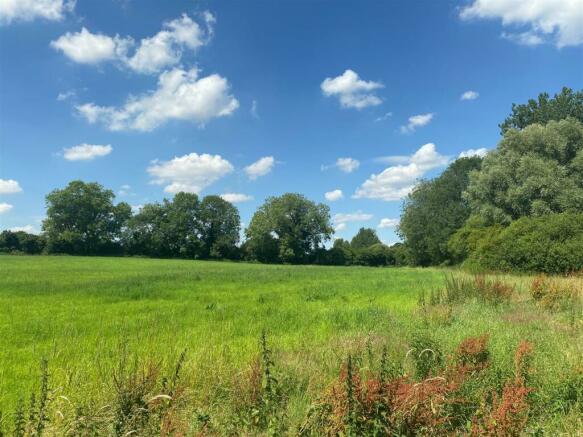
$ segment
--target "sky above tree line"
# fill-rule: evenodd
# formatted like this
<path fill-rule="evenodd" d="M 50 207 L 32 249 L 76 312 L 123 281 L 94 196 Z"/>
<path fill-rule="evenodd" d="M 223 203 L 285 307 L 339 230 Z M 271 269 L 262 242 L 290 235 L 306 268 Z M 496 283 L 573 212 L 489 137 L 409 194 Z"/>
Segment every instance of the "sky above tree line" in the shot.
<path fill-rule="evenodd" d="M 403 199 L 419 179 L 435 177 L 459 156 L 482 155 L 500 140 L 499 123 L 509 114 L 513 102 L 522 103 L 544 91 L 554 94 L 564 86 L 583 89 L 583 0 L 320 1 L 314 0 L 252 1 L 178 0 L 0 0 L 0 228 L 39 232 L 44 213 L 44 195 L 74 179 L 98 182 L 116 192 L 116 200 L 128 202 L 135 209 L 182 191 L 221 195 L 238 206 L 245 226 L 266 197 L 296 191 L 313 200 L 329 204 L 337 237 L 351 238 L 361 226 L 375 228 L 385 243 L 398 241 L 395 231 Z"/>

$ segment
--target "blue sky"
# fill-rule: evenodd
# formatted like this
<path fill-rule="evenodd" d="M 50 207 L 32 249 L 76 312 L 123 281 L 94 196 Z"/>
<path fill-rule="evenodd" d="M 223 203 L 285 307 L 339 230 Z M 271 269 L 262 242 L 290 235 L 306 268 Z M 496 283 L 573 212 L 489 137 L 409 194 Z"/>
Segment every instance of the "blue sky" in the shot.
<path fill-rule="evenodd" d="M 512 102 L 523 102 L 543 91 L 558 92 L 562 86 L 583 89 L 583 0 L 336 1 L 298 0 L 281 1 L 139 0 L 0 0 L 0 228 L 24 228 L 38 231 L 44 214 L 44 195 L 74 179 L 98 182 L 118 193 L 116 199 L 137 206 L 167 197 L 180 190 L 225 195 L 236 202 L 245 225 L 266 197 L 292 191 L 330 205 L 338 237 L 350 238 L 361 225 L 376 228 L 384 242 L 398 241 L 394 232 L 403 198 L 419 178 L 434 177 L 462 152 L 493 148 L 499 140 L 498 124 L 508 115 Z"/>

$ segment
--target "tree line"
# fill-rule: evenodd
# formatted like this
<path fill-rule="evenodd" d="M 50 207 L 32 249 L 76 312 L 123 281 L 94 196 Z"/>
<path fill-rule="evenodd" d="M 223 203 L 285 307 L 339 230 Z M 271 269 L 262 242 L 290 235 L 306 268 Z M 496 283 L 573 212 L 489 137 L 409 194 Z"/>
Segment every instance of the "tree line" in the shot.
<path fill-rule="evenodd" d="M 329 207 L 294 192 L 268 198 L 255 213 L 241 240 L 241 224 L 238 208 L 218 196 L 210 195 L 203 198 L 191 193 L 178 193 L 173 198 L 145 205 L 136 213 L 126 202 L 114 203 L 115 193 L 96 183 L 73 181 L 65 188 L 54 190 L 46 196 L 47 215 L 41 236 L 4 230 L 0 235 L 0 252 L 63 253 L 78 255 L 134 255 L 171 258 L 248 260 L 269 263 L 350 265 L 414 265 L 418 266 L 462 264 L 481 269 L 536 271 L 559 273 L 583 269 L 583 92 L 565 88 L 552 98 L 544 93 L 524 104 L 514 104 L 510 115 L 499 125 L 502 137 L 497 147 L 484 157 L 457 158 L 437 179 L 420 181 L 404 201 L 398 233 L 404 241 L 389 247 L 382 243 L 373 229 L 361 228 L 351 241 L 336 239 L 331 247 L 325 248 L 333 235 Z"/>

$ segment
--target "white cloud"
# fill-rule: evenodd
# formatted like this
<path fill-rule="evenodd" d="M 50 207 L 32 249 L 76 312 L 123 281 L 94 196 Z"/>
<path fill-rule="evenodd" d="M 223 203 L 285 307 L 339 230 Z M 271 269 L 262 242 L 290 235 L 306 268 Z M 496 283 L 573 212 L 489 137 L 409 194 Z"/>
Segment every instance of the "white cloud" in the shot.
<path fill-rule="evenodd" d="M 528 30 L 521 32 L 502 33 L 503 37 L 510 39 L 522 44 L 534 45 L 546 42 L 551 42 L 559 48 L 567 46 L 575 46 L 583 43 L 583 0 L 474 0 L 472 4 L 461 10 L 460 17 L 465 20 L 476 19 L 500 19 L 504 27 L 524 28 Z"/>
<path fill-rule="evenodd" d="M 132 192 L 131 194 L 131 186 L 128 184 L 123 184 L 125 185 L 121 185 L 120 189 L 118 191 L 118 195 L 121 196 L 125 196 L 133 194 Z"/>
<path fill-rule="evenodd" d="M 101 145 L 81 144 L 73 147 L 63 149 L 63 155 L 66 160 L 73 161 L 88 160 L 92 160 L 98 157 L 102 157 L 110 154 L 113 149 L 110 145 Z"/>
<path fill-rule="evenodd" d="M 160 185 L 166 185 L 164 191 L 168 193 L 187 192 L 198 193 L 202 190 L 227 174 L 233 171 L 233 167 L 230 162 L 217 155 L 191 153 L 180 157 L 176 157 L 169 161 L 153 161 L 151 166 L 147 168 L 147 172 L 154 178 L 152 183 Z"/>
<path fill-rule="evenodd" d="M 69 90 L 71 91 L 62 92 L 58 94 L 56 100 L 59 101 L 64 101 L 72 98 L 76 96 L 76 92 L 73 90 Z"/>
<path fill-rule="evenodd" d="M 152 37 L 142 39 L 138 48 L 133 56 L 127 60 L 127 65 L 135 71 L 142 73 L 156 73 L 169 66 L 175 65 L 180 61 L 185 47 L 194 51 L 208 42 L 208 35 L 212 34 L 212 23 L 214 23 L 214 16 L 209 13 L 205 15 L 205 20 L 207 27 L 206 33 L 200 25 L 191 19 L 188 15 L 184 14 L 179 18 L 163 24 L 164 29 Z"/>
<path fill-rule="evenodd" d="M 47 19 L 53 21 L 58 21 L 63 19 L 66 13 L 72 12 L 75 6 L 75 0 L 0 0 L 0 24 L 9 24 L 14 21 L 31 21 L 37 18 Z"/>
<path fill-rule="evenodd" d="M 464 101 L 469 100 L 474 100 L 478 98 L 479 97 L 479 93 L 475 91 L 469 90 L 468 90 L 461 95 L 460 100 Z"/>
<path fill-rule="evenodd" d="M 338 158 L 335 164 L 335 166 L 339 168 L 342 171 L 346 173 L 350 173 L 358 169 L 361 163 L 357 160 L 349 157 L 346 158 Z"/>
<path fill-rule="evenodd" d="M 379 199 L 387 201 L 399 200 L 409 194 L 414 187 L 418 179 L 430 170 L 447 165 L 449 158 L 437 152 L 433 143 L 429 143 L 424 145 L 411 156 L 407 164 L 400 164 L 388 167 L 380 173 L 371 175 L 357 190 L 353 197 L 356 198 L 364 198 Z"/>
<path fill-rule="evenodd" d="M 347 226 L 346 223 L 340 223 L 334 226 L 334 228 L 335 232 L 339 232 L 345 230 Z"/>
<path fill-rule="evenodd" d="M 264 157 L 244 168 L 245 173 L 246 173 L 250 180 L 254 180 L 261 176 L 267 175 L 273 168 L 275 164 L 274 156 L 268 156 Z"/>
<path fill-rule="evenodd" d="M 116 60 L 124 57 L 128 48 L 132 43 L 131 39 L 123 39 L 116 35 L 114 38 L 101 34 L 94 34 L 83 27 L 80 32 L 72 33 L 68 32 L 60 37 L 56 41 L 51 41 L 50 46 L 56 50 L 62 51 L 67 57 L 75 62 L 83 64 L 97 64 L 106 61 Z"/>
<path fill-rule="evenodd" d="M 426 114 L 422 114 L 416 115 L 409 117 L 407 125 L 401 126 L 401 133 L 411 133 L 420 127 L 427 125 L 434 117 L 434 113 L 428 113 Z"/>
<path fill-rule="evenodd" d="M 114 131 L 129 130 L 150 131 L 171 120 L 184 120 L 193 122 L 202 126 L 211 119 L 230 115 L 239 107 L 239 101 L 229 94 L 230 88 L 228 81 L 217 74 L 199 78 L 199 71 L 196 67 L 187 71 L 178 68 L 163 73 L 159 76 L 158 88 L 154 91 L 139 97 L 130 96 L 121 108 L 98 106 L 93 103 L 82 104 L 76 107 L 79 113 L 90 123 L 102 122 L 110 130 Z"/>
<path fill-rule="evenodd" d="M 325 195 L 326 200 L 331 201 L 335 201 L 340 200 L 343 198 L 343 194 L 342 190 L 338 189 L 328 192 L 326 192 Z"/>
<path fill-rule="evenodd" d="M 502 32 L 501 37 L 516 43 L 520 45 L 529 46 L 536 46 L 544 43 L 545 41 L 542 37 L 531 31 L 525 31 L 527 32 L 513 33 Z"/>
<path fill-rule="evenodd" d="M 341 75 L 334 78 L 326 78 L 321 84 L 321 90 L 325 96 L 338 96 L 341 106 L 345 108 L 355 108 L 359 110 L 369 106 L 374 106 L 382 104 L 382 100 L 371 91 L 385 87 L 382 83 L 378 82 L 361 80 L 356 72 L 348 69 Z"/>
<path fill-rule="evenodd" d="M 385 120 L 391 117 L 392 117 L 393 113 L 392 112 L 388 112 L 377 118 L 376 117 L 375 122 L 385 121 L 383 120 Z"/>
<path fill-rule="evenodd" d="M 470 157 L 474 156 L 485 157 L 488 152 L 488 148 L 479 148 L 477 149 L 469 149 L 465 151 L 463 151 L 459 154 L 458 158 Z"/>
<path fill-rule="evenodd" d="M 388 228 L 395 228 L 399 223 L 399 219 L 393 218 L 382 218 L 377 226 L 377 227 L 381 229 Z"/>
<path fill-rule="evenodd" d="M 66 56 L 75 62 L 85 64 L 97 64 L 108 61 L 113 61 L 136 72 L 147 74 L 157 73 L 179 63 L 186 48 L 195 51 L 200 47 L 207 44 L 212 34 L 212 25 L 215 20 L 211 13 L 204 13 L 203 17 L 206 24 L 206 30 L 184 13 L 180 18 L 163 23 L 163 29 L 151 37 L 142 39 L 131 56 L 128 55 L 130 48 L 136 46 L 135 41 L 130 37 L 111 36 L 97 33 L 92 33 L 84 27 L 79 32 L 66 34 L 51 42 L 51 47 L 62 52 Z"/>
<path fill-rule="evenodd" d="M 22 191 L 22 189 L 19 184 L 16 180 L 8 179 L 0 179 L 0 194 L 11 194 L 18 193 Z"/>
<path fill-rule="evenodd" d="M 142 204 L 138 204 L 136 205 L 132 205 L 131 208 L 133 214 L 136 214 L 140 212 L 144 205 Z"/>
<path fill-rule="evenodd" d="M 0 203 L 0 214 L 3 214 L 9 212 L 13 207 L 13 205 L 6 203 Z"/>
<path fill-rule="evenodd" d="M 358 211 L 354 213 L 339 213 L 335 214 L 332 218 L 333 223 L 338 224 L 353 222 L 366 221 L 370 220 L 375 216 L 372 214 L 365 213 Z"/>
<path fill-rule="evenodd" d="M 31 234 L 38 234 L 40 233 L 38 229 L 32 225 L 24 225 L 26 226 L 13 227 L 9 229 L 10 231 L 15 232 L 25 232 Z"/>
<path fill-rule="evenodd" d="M 241 193 L 225 193 L 220 196 L 220 197 L 224 199 L 226 201 L 232 203 L 238 203 L 253 200 L 253 196 L 248 195 Z"/>

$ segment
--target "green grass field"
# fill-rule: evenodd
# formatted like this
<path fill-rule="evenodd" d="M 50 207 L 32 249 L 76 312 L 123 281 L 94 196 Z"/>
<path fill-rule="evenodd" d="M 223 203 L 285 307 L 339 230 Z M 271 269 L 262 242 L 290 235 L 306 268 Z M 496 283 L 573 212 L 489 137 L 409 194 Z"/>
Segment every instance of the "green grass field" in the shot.
<path fill-rule="evenodd" d="M 258 354 L 260 333 L 265 329 L 278 372 L 285 374 L 290 386 L 286 416 L 291 428 L 301 422 L 310 404 L 337 375 L 339 367 L 349 353 L 358 357 L 363 368 L 371 365 L 385 345 L 392 360 L 409 369 L 405 358 L 413 333 L 423 330 L 430 333 L 447 355 L 466 337 L 488 334 L 493 366 L 505 373 L 512 371 L 514 351 L 522 338 L 534 343 L 533 380 L 535 403 L 532 424 L 549 432 L 575 432 L 581 425 L 577 408 L 581 408 L 580 382 L 583 346 L 580 314 L 569 310 L 549 312 L 534 304 L 527 290 L 532 277 L 503 277 L 517 286 L 511 302 L 493 306 L 475 301 L 453 306 L 446 318 L 436 314 L 423 315 L 418 306 L 419 292 L 440 289 L 449 271 L 437 269 L 285 266 L 152 259 L 0 256 L 0 411 L 13 411 L 20 397 L 26 398 L 38 386 L 39 362 L 47 358 L 52 390 L 73 405 L 107 405 L 111 391 L 111 376 L 123 356 L 134 360 L 158 362 L 164 371 L 171 371 L 183 349 L 187 351 L 182 380 L 188 387 L 191 409 L 206 412 L 217 425 L 229 414 L 229 399 L 234 398 L 233 382 L 245 372 Z M 575 381 L 575 395 L 561 395 Z"/>

